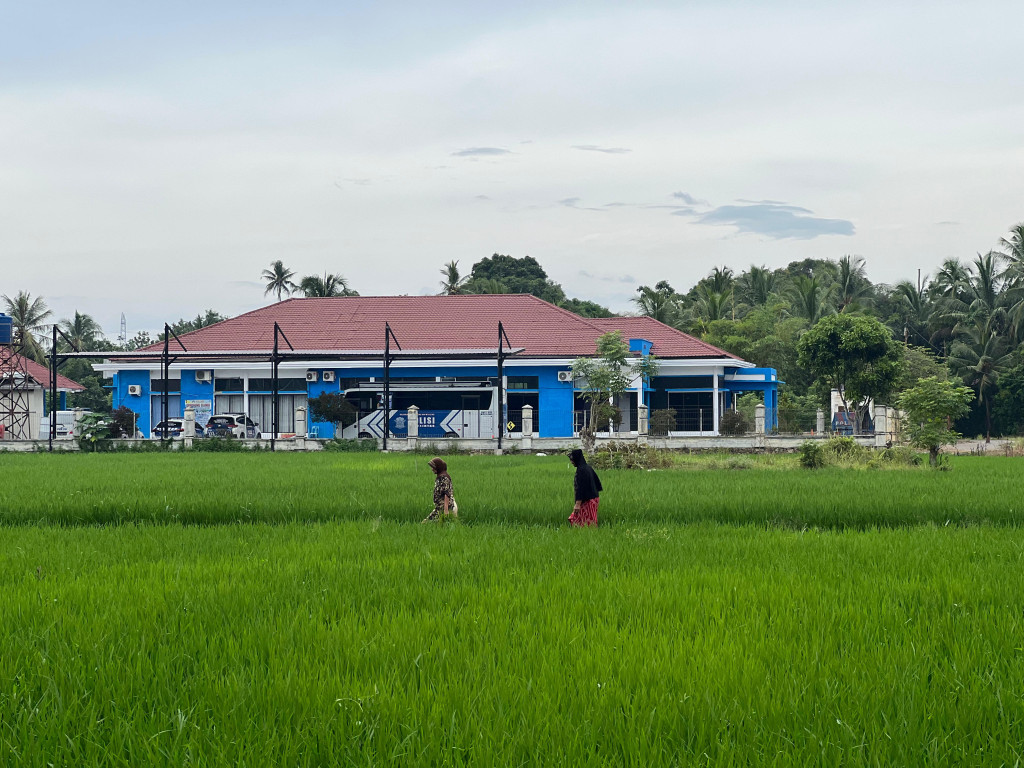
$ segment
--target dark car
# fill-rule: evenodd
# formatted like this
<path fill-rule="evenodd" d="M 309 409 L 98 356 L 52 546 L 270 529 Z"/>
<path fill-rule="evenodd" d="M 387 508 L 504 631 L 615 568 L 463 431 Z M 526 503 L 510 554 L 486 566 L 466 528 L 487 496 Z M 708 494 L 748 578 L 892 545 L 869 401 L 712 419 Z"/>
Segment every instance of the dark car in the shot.
<path fill-rule="evenodd" d="M 219 414 L 210 418 L 206 425 L 206 437 L 242 438 L 259 439 L 261 435 L 259 426 L 244 414 Z"/>
<path fill-rule="evenodd" d="M 171 439 L 184 437 L 184 419 L 180 418 L 172 418 L 167 420 L 159 422 L 152 431 L 153 438 Z M 204 428 L 196 422 L 195 427 L 195 437 L 204 437 Z"/>

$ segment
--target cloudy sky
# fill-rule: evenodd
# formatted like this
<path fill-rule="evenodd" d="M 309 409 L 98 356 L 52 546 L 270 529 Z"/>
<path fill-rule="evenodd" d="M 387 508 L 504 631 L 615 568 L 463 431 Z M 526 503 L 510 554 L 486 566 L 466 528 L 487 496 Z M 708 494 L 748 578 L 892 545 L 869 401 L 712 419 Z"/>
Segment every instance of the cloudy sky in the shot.
<path fill-rule="evenodd" d="M 88 311 L 115 337 L 122 311 L 131 333 L 212 308 L 231 315 L 266 304 L 259 272 L 278 257 L 299 274 L 338 272 L 363 294 L 436 293 L 442 263 L 455 259 L 464 271 L 492 252 L 536 258 L 569 293 L 627 311 L 636 286 L 664 279 L 684 290 L 715 266 L 779 265 L 807 257 L 865 256 L 872 280 L 890 282 L 933 269 L 943 258 L 987 251 L 1024 215 L 1024 82 L 1017 2 L 640 2 L 292 2 L 5 2 L 0 41 L 0 294 L 25 290 L 44 297 L 59 316 Z"/>

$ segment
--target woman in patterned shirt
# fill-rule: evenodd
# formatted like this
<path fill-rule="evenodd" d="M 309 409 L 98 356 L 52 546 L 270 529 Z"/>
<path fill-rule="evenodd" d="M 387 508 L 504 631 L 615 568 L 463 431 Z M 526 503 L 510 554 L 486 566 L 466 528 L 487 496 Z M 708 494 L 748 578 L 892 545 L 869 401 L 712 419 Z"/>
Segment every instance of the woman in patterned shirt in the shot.
<path fill-rule="evenodd" d="M 435 457 L 428 464 L 436 475 L 433 494 L 434 507 L 431 513 L 422 521 L 423 523 L 440 520 L 442 515 L 446 517 L 451 513 L 457 520 L 458 514 L 452 491 L 452 482 L 445 463 L 442 459 Z"/>

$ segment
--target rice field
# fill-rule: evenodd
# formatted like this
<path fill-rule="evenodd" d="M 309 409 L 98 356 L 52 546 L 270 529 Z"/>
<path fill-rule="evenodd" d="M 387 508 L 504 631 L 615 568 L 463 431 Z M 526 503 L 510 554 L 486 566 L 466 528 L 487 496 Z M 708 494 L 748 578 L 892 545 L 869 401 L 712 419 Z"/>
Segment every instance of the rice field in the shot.
<path fill-rule="evenodd" d="M 381 519 L 404 522 L 420 521 L 431 506 L 432 476 L 425 455 L 360 453 L 346 454 L 14 454 L 0 454 L 0 524 L 186 523 L 207 525 L 244 522 L 270 523 Z M 1016 525 L 1024 516 L 1020 461 L 999 457 L 954 457 L 952 472 L 877 470 L 780 470 L 772 465 L 744 469 L 667 471 L 606 470 L 601 473 L 606 488 L 601 504 L 602 524 L 714 522 L 736 524 L 864 528 L 925 523 Z M 465 522 L 558 525 L 565 521 L 572 503 L 572 471 L 565 456 L 476 456 L 449 457 L 455 492 Z"/>
<path fill-rule="evenodd" d="M 950 472 L 808 472 L 771 469 L 603 473 L 602 528 L 568 530 L 571 473 L 563 457 L 451 457 L 462 524 L 417 525 L 431 502 L 426 455 L 224 455 L 0 456 L 0 739 L 0 766 L 643 765 L 1016 765 L 1024 758 L 1024 533 L 1018 522 L 1020 460 L 964 458 Z"/>

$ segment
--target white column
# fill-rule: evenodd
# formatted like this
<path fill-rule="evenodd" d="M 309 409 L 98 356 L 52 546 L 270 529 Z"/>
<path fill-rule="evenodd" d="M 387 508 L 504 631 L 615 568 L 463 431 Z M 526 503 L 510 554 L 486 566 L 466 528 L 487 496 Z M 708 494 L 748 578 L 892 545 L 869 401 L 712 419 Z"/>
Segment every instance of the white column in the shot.
<path fill-rule="evenodd" d="M 522 429 L 521 448 L 527 450 L 532 448 L 533 420 L 533 408 L 529 405 L 524 405 L 522 412 Z"/>
<path fill-rule="evenodd" d="M 765 434 L 765 418 L 766 408 L 763 403 L 760 403 L 755 406 L 755 434 Z"/>
<path fill-rule="evenodd" d="M 407 410 L 407 443 L 409 450 L 415 449 L 418 437 L 418 418 L 419 408 L 412 404 Z"/>
<path fill-rule="evenodd" d="M 195 437 L 195 410 L 190 407 L 185 409 L 183 413 L 184 417 L 183 432 L 184 447 L 189 450 L 192 446 L 192 442 Z"/>
<path fill-rule="evenodd" d="M 888 431 L 886 407 L 883 405 L 874 405 L 875 447 L 884 448 L 888 440 Z"/>
<path fill-rule="evenodd" d="M 717 370 L 713 374 L 713 427 L 712 434 L 717 435 L 719 434 L 720 417 L 718 375 Z"/>
<path fill-rule="evenodd" d="M 816 413 L 816 434 L 820 435 L 824 434 L 825 430 L 825 421 L 824 412 L 822 409 L 818 409 Z"/>

